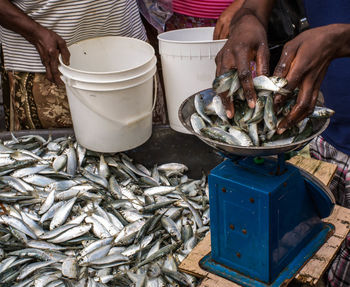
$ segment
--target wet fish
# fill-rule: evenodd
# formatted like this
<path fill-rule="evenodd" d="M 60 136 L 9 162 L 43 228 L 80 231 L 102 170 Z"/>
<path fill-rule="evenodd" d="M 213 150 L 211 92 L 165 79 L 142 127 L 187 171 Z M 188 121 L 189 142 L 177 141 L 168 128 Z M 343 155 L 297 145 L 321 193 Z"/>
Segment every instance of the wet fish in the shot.
<path fill-rule="evenodd" d="M 236 138 L 222 129 L 221 129 L 217 127 L 206 127 L 208 128 L 203 128 L 201 131 L 201 133 L 210 138 L 221 142 L 233 145 L 239 145 L 239 143 Z"/>
<path fill-rule="evenodd" d="M 277 82 L 272 80 L 268 77 L 264 75 L 261 75 L 254 78 L 253 77 L 253 82 L 255 89 L 260 90 L 265 90 L 275 92 L 280 94 L 287 95 L 291 93 L 290 91 L 280 87 L 281 83 L 281 81 L 277 81 Z"/>
<path fill-rule="evenodd" d="M 220 96 L 217 95 L 212 98 L 214 99 L 212 99 L 215 112 L 219 118 L 224 122 L 222 123 L 228 123 L 228 119 L 226 114 L 226 110 L 224 106 L 220 97 Z"/>
<path fill-rule="evenodd" d="M 232 98 L 235 92 L 236 93 L 238 91 L 241 86 L 240 83 L 238 76 L 238 75 L 237 71 L 235 71 L 232 76 L 232 81 L 229 91 L 227 95 L 227 97 L 231 97 Z"/>
<path fill-rule="evenodd" d="M 238 142 L 238 145 L 243 146 L 253 146 L 253 143 L 251 139 L 248 134 L 247 134 L 242 130 L 241 129 L 234 126 L 229 127 L 229 131 L 230 135 L 236 139 L 236 142 Z"/>
<path fill-rule="evenodd" d="M 275 115 L 273 104 L 273 99 L 271 94 L 266 97 L 266 98 L 264 114 L 264 122 L 267 128 L 271 131 L 276 129 L 277 121 L 277 119 Z"/>
<path fill-rule="evenodd" d="M 195 96 L 194 103 L 196 111 L 203 119 L 205 121 L 209 124 L 212 125 L 213 123 L 211 119 L 205 114 L 204 108 L 204 104 L 202 99 L 202 95 L 200 94 L 196 94 Z"/>
<path fill-rule="evenodd" d="M 199 134 L 202 129 L 206 127 L 206 125 L 203 119 L 197 113 L 193 113 L 191 116 L 190 121 L 191 121 L 191 125 L 194 131 Z"/>
<path fill-rule="evenodd" d="M 234 74 L 235 76 L 236 70 L 234 69 L 231 70 L 215 78 L 212 84 L 212 87 L 214 91 L 218 94 L 225 92 L 230 90 L 233 80 Z"/>
<path fill-rule="evenodd" d="M 27 286 L 32 285 L 37 287 L 72 286 L 97 286 L 110 287 L 115 286 L 117 280 L 127 286 L 134 282 L 147 284 L 151 281 L 166 284 L 164 277 L 169 282 L 178 283 L 175 279 L 161 271 L 165 255 L 170 255 L 177 265 L 198 241 L 194 237 L 201 239 L 205 237 L 209 223 L 207 207 L 208 202 L 205 176 L 195 181 L 187 176 L 188 166 L 178 162 L 156 164 L 152 167 L 136 162 L 125 153 L 104 155 L 81 148 L 72 138 L 45 139 L 34 136 L 25 136 L 12 139 L 4 144 L 2 153 L 0 144 L 0 161 L 4 159 L 0 184 L 3 190 L 0 194 L 0 199 L 4 204 L 6 214 L 0 216 L 0 237 L 4 244 L 0 251 L 0 281 L 8 286 Z M 193 230 L 182 237 L 182 224 L 187 224 Z M 68 158 L 57 166 L 52 163 L 59 157 Z M 176 270 L 175 278 L 181 278 L 180 272 Z M 67 171 L 69 158 L 71 166 Z M 200 226 L 201 232 L 194 232 Z M 179 249 L 183 245 L 185 250 Z"/>
<path fill-rule="evenodd" d="M 334 115 L 335 113 L 335 111 L 329 108 L 317 106 L 315 106 L 314 111 L 312 113 L 309 117 L 312 118 L 328 118 Z"/>

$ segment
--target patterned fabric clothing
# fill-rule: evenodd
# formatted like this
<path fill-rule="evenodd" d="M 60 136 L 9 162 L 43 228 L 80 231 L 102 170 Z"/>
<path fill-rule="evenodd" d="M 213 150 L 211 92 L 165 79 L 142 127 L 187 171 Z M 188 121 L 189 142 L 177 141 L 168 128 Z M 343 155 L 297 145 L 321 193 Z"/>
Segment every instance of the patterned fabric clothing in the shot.
<path fill-rule="evenodd" d="M 217 19 L 204 18 L 194 17 L 176 13 L 173 13 L 172 17 L 166 22 L 166 31 L 181 29 L 187 28 L 206 27 L 215 27 L 217 20 Z"/>
<path fill-rule="evenodd" d="M 310 147 L 310 152 L 311 156 L 317 159 L 335 164 L 338 166 L 337 170 L 330 185 L 330 188 L 334 195 L 336 199 L 337 204 L 350 209 L 350 158 L 346 153 L 341 152 L 324 140 L 323 136 L 319 136 L 311 142 Z"/>
<path fill-rule="evenodd" d="M 327 286 L 330 287 L 341 287 L 350 286 L 350 235 L 348 234 L 340 249 L 340 250 L 332 264 L 328 273 L 328 282 Z"/>
<path fill-rule="evenodd" d="M 72 123 L 67 96 L 64 87 L 58 87 L 47 79 L 45 73 L 11 72 L 4 71 L 3 76 L 3 82 L 4 86 L 3 91 L 5 112 L 7 129 L 11 130 L 62 128 L 72 127 Z"/>
<path fill-rule="evenodd" d="M 323 136 L 319 136 L 310 143 L 310 152 L 311 156 L 317 159 L 335 164 L 338 166 L 334 177 L 330 185 L 330 188 L 336 199 L 337 204 L 350 209 L 350 157 L 346 154 L 341 152 L 324 140 Z M 348 234 L 346 239 L 332 264 L 328 273 L 328 286 L 337 287 L 350 286 L 350 234 Z"/>
<path fill-rule="evenodd" d="M 177 13 L 196 17 L 205 18 L 218 19 L 223 11 L 232 4 L 232 0 L 172 0 L 173 11 Z"/>

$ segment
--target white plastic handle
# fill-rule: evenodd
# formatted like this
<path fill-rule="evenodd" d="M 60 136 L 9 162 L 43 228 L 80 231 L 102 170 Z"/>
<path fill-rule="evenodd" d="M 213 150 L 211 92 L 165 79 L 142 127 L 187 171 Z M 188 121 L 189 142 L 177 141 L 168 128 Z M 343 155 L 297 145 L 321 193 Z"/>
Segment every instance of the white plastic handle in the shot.
<path fill-rule="evenodd" d="M 145 118 L 150 115 L 153 111 L 155 107 L 157 99 L 157 82 L 156 73 L 153 77 L 154 79 L 154 88 L 153 103 L 151 111 L 142 114 L 136 117 L 130 119 L 130 118 L 124 121 L 117 120 L 107 117 L 94 109 L 94 107 L 84 100 L 84 99 L 77 90 L 77 89 L 73 88 L 68 79 L 62 75 L 61 76 L 62 81 L 67 85 L 71 86 L 72 87 L 71 91 L 73 91 L 73 92 L 76 97 L 80 102 L 82 104 L 89 108 L 89 109 L 93 111 L 100 116 L 100 117 L 113 122 L 119 125 L 131 125 Z"/>

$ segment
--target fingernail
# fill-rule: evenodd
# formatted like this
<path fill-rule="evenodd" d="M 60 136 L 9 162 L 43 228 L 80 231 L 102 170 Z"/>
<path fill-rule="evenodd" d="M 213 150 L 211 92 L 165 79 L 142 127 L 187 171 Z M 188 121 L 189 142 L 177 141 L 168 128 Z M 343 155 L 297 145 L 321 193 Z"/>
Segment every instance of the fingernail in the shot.
<path fill-rule="evenodd" d="M 278 128 L 277 130 L 277 134 L 279 134 L 279 135 L 283 133 L 284 131 L 285 133 L 286 128 Z"/>
<path fill-rule="evenodd" d="M 253 99 L 249 99 L 248 102 L 249 109 L 250 108 L 252 109 L 255 108 L 255 101 Z"/>

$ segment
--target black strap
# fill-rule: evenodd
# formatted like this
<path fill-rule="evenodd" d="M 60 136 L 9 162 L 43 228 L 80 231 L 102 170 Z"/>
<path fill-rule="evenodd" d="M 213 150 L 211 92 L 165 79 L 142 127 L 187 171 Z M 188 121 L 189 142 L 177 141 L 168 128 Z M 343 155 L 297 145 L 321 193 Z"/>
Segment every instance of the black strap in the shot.
<path fill-rule="evenodd" d="M 271 47 L 279 45 L 282 45 L 293 38 L 298 34 L 309 27 L 306 18 L 303 0 L 277 0 L 271 14 L 269 21 L 268 32 L 268 36 L 269 46 Z"/>

